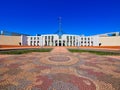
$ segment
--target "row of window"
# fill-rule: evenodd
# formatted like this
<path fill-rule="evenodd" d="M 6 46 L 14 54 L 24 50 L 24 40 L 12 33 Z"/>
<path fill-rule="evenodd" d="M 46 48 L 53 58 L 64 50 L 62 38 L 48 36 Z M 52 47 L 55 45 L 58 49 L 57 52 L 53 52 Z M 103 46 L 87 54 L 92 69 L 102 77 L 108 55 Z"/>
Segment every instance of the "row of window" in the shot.
<path fill-rule="evenodd" d="M 90 40 L 90 38 L 81 38 L 81 40 Z M 31 40 L 36 40 L 35 36 L 34 38 L 31 38 Z M 40 40 L 40 38 L 37 38 L 37 40 Z M 51 40 L 49 39 L 44 39 L 47 40 Z M 74 41 L 76 40 L 74 39 L 72 40 Z M 51 39 L 52 41 L 54 40 L 52 39 Z M 70 41 L 69 40 L 69 39 L 66 40 Z M 71 40 L 73 39 L 70 39 Z"/>
<path fill-rule="evenodd" d="M 39 43 L 39 41 L 31 41 L 31 43 L 37 43 L 35 42 Z"/>
<path fill-rule="evenodd" d="M 89 42 L 93 43 L 93 41 L 85 41 L 82 40 L 78 42 L 84 43 L 82 42 L 87 43 L 91 43 Z M 45 42 L 54 42 L 54 40 L 45 40 Z M 39 40 L 35 41 L 37 40 L 31 40 L 31 42 L 39 42 Z M 76 42 L 74 39 L 73 41 L 71 40 L 69 41 L 68 39 L 67 42 Z M 55 42 L 57 42 L 56 40 Z M 63 42 L 65 42 L 64 40 Z"/>
<path fill-rule="evenodd" d="M 32 37 L 29 39 L 33 40 L 37 40 L 35 39 L 39 40 L 41 38 L 39 37 Z"/>
<path fill-rule="evenodd" d="M 67 36 L 67 40 L 70 40 L 68 39 L 73 40 L 71 39 L 75 40 L 75 36 Z M 48 39 L 52 39 L 55 37 L 53 36 L 45 36 L 46 41 Z M 39 37 L 32 37 L 29 39 L 33 40 L 37 40 L 35 39 L 39 40 L 41 38 Z M 83 37 L 85 38 L 82 37 L 79 39 L 84 40 L 89 40 L 93 38 L 89 38 Z M 48 37 L 49 38 L 47 38 L 47 37 Z M 50 38 L 50 37 L 51 37 L 52 38 Z M 72 39 L 72 37 L 73 37 L 73 38 Z"/>
<path fill-rule="evenodd" d="M 93 43 L 93 41 L 89 42 L 88 40 L 88 42 L 84 41 L 86 42 L 81 41 L 80 43 Z M 29 43 L 37 43 L 35 42 L 39 43 L 39 41 L 32 41 Z M 63 43 L 65 42 L 64 40 Z M 68 41 L 67 43 L 69 43 Z M 75 43 L 74 41 L 73 43 Z M 72 42 L 71 41 L 71 43 L 72 43 Z"/>

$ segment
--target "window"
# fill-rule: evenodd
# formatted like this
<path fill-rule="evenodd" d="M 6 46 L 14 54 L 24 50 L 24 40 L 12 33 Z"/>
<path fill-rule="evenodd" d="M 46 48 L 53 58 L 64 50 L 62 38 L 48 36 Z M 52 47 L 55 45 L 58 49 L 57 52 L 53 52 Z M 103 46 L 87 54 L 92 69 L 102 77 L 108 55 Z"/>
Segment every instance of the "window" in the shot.
<path fill-rule="evenodd" d="M 48 36 L 48 39 L 50 39 L 50 36 Z"/>
<path fill-rule="evenodd" d="M 45 39 L 47 39 L 47 36 L 45 36 Z"/>
<path fill-rule="evenodd" d="M 75 41 L 75 36 L 73 38 Z"/>
<path fill-rule="evenodd" d="M 67 41 L 69 41 L 69 36 L 67 36 Z"/>
<path fill-rule="evenodd" d="M 54 36 L 52 36 L 52 41 L 53 43 Z"/>

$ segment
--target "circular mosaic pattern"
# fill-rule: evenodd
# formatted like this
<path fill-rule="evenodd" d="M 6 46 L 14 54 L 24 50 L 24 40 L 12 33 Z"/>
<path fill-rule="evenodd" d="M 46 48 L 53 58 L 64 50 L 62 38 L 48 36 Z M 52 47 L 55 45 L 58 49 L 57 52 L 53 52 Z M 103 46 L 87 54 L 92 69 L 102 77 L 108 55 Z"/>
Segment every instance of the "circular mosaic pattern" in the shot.
<path fill-rule="evenodd" d="M 53 55 L 51 56 L 43 57 L 40 59 L 40 63 L 41 62 L 45 64 L 59 65 L 72 65 L 78 62 L 80 60 L 78 58 L 68 55 L 67 56 L 63 55 Z"/>
<path fill-rule="evenodd" d="M 53 56 L 48 58 L 50 59 L 48 60 L 59 62 L 69 61 L 71 59 L 69 57 L 61 56 Z"/>

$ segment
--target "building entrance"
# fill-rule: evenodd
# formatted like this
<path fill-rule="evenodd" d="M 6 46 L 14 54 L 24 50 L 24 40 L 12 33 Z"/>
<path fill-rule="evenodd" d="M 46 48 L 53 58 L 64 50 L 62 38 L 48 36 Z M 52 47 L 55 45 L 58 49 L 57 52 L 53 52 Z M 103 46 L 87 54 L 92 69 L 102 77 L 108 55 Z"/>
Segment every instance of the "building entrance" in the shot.
<path fill-rule="evenodd" d="M 61 40 L 56 41 L 58 40 L 55 41 L 55 46 L 64 46 L 66 44 L 63 44 Z"/>
<path fill-rule="evenodd" d="M 61 41 L 59 41 L 59 46 L 61 46 Z"/>

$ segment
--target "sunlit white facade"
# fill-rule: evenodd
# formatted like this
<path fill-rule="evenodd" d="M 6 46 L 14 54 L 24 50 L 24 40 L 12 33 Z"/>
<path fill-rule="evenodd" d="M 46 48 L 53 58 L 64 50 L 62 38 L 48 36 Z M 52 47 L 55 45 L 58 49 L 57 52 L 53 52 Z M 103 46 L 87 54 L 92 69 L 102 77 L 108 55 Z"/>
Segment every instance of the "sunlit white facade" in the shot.
<path fill-rule="evenodd" d="M 27 44 L 30 46 L 99 46 L 99 36 L 84 36 L 76 35 L 64 34 L 60 36 L 57 34 L 45 34 L 47 35 L 36 36 L 38 35 L 34 36 L 27 36 Z"/>
<path fill-rule="evenodd" d="M 1 31 L 0 36 L 0 45 L 13 45 L 30 46 L 78 46 L 76 47 L 81 46 L 120 46 L 120 32 L 113 32 L 101 34 L 90 36 L 79 35 L 65 34 L 48 34 L 42 35 L 30 36 L 25 34 L 21 34 L 8 32 L 4 31 L 6 32 Z"/>

